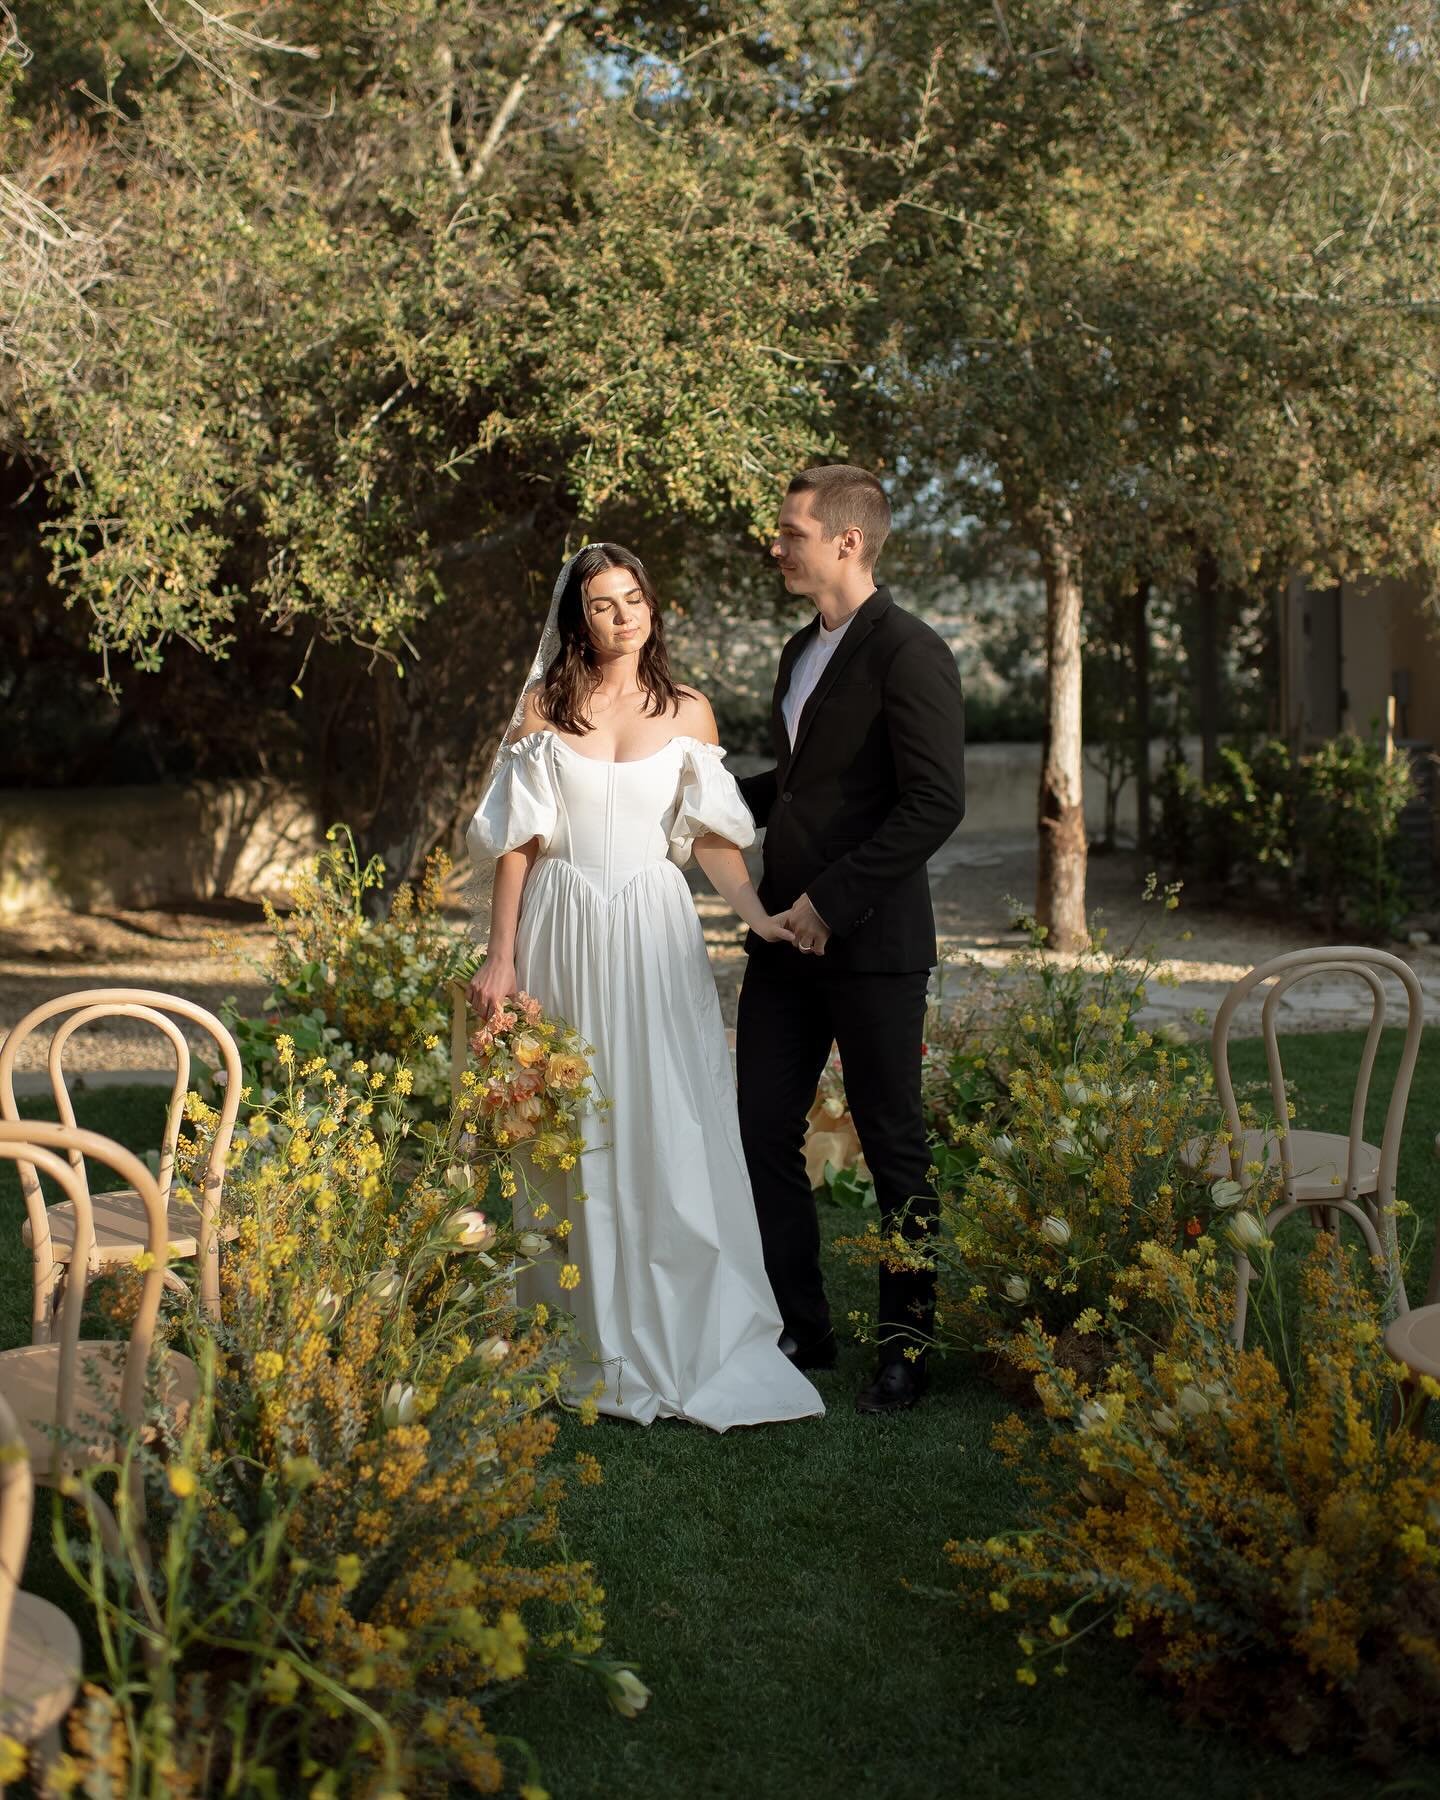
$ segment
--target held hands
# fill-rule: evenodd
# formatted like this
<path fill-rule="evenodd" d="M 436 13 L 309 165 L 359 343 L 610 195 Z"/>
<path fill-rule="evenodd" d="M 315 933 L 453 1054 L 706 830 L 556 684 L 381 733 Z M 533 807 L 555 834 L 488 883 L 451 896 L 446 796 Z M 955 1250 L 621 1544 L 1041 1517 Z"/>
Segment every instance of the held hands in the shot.
<path fill-rule="evenodd" d="M 788 928 L 782 915 L 765 915 L 753 928 L 762 941 L 769 943 L 783 942 L 793 944 L 795 940 L 794 933 Z"/>
<path fill-rule="evenodd" d="M 785 913 L 778 916 L 777 923 L 788 928 L 790 939 L 802 953 L 823 955 L 830 936 L 830 930 L 813 906 L 807 895 L 802 895 Z"/>
<path fill-rule="evenodd" d="M 484 1020 L 493 1019 L 503 1010 L 506 1002 L 518 992 L 518 977 L 513 957 L 504 958 L 492 954 L 471 979 L 467 989 L 467 999 L 473 1011 Z"/>

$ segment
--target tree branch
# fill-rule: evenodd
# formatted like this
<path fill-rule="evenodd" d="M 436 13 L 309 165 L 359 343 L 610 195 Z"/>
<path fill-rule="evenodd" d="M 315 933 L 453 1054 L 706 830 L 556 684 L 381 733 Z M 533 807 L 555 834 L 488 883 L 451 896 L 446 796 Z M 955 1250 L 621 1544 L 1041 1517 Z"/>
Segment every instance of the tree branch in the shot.
<path fill-rule="evenodd" d="M 482 177 L 493 159 L 503 136 L 545 55 L 567 25 L 583 15 L 575 10 L 556 14 L 548 22 L 528 53 L 524 65 L 505 95 L 470 165 L 467 176 L 468 183 L 473 184 Z"/>

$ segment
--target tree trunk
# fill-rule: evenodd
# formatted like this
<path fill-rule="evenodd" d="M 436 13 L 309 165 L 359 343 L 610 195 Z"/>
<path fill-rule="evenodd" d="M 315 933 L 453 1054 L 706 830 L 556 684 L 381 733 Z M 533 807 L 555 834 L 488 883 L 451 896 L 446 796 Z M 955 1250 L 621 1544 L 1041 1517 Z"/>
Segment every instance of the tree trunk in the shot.
<path fill-rule="evenodd" d="M 1046 518 L 1041 528 L 1040 543 L 1046 590 L 1046 716 L 1040 788 L 1036 918 L 1047 930 L 1049 947 L 1067 952 L 1083 949 L 1088 941 L 1085 908 L 1087 845 L 1083 803 L 1083 772 L 1081 622 L 1082 589 L 1078 555 L 1067 535 L 1068 517 Z"/>
<path fill-rule="evenodd" d="M 1151 793 L 1150 760 L 1151 723 L 1150 702 L 1150 634 L 1148 612 L 1150 585 L 1148 578 L 1142 577 L 1137 583 L 1132 600 L 1132 659 L 1135 690 L 1137 846 L 1142 853 L 1148 853 L 1151 846 Z"/>
<path fill-rule="evenodd" d="M 1219 657 L 1221 596 L 1218 565 L 1214 553 L 1205 547 L 1198 552 L 1196 563 L 1194 657 L 1195 704 L 1202 749 L 1202 778 L 1208 783 L 1218 776 L 1220 698 Z"/>

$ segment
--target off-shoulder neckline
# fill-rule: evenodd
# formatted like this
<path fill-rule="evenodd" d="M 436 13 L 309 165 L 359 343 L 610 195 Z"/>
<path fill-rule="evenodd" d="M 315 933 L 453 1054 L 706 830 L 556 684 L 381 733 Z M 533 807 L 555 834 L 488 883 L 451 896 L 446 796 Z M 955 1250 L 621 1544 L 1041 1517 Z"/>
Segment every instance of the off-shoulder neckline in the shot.
<path fill-rule="evenodd" d="M 577 750 L 555 732 L 542 729 L 538 729 L 514 741 L 508 748 L 515 752 L 528 744 L 549 739 L 580 760 L 604 767 L 626 767 L 651 762 L 677 745 L 688 745 L 723 757 L 726 753 L 722 746 L 708 743 L 685 734 L 677 734 L 653 752 L 641 758 L 617 759 L 593 757 Z"/>

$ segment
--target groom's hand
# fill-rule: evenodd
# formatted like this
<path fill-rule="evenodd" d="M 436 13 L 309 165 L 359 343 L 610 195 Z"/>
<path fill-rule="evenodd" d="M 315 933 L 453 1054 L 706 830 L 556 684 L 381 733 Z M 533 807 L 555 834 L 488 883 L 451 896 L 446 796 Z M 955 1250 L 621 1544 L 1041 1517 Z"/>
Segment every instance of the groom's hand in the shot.
<path fill-rule="evenodd" d="M 779 919 L 793 934 L 797 947 L 803 952 L 823 955 L 830 935 L 830 929 L 815 909 L 807 894 L 801 896 Z"/>

